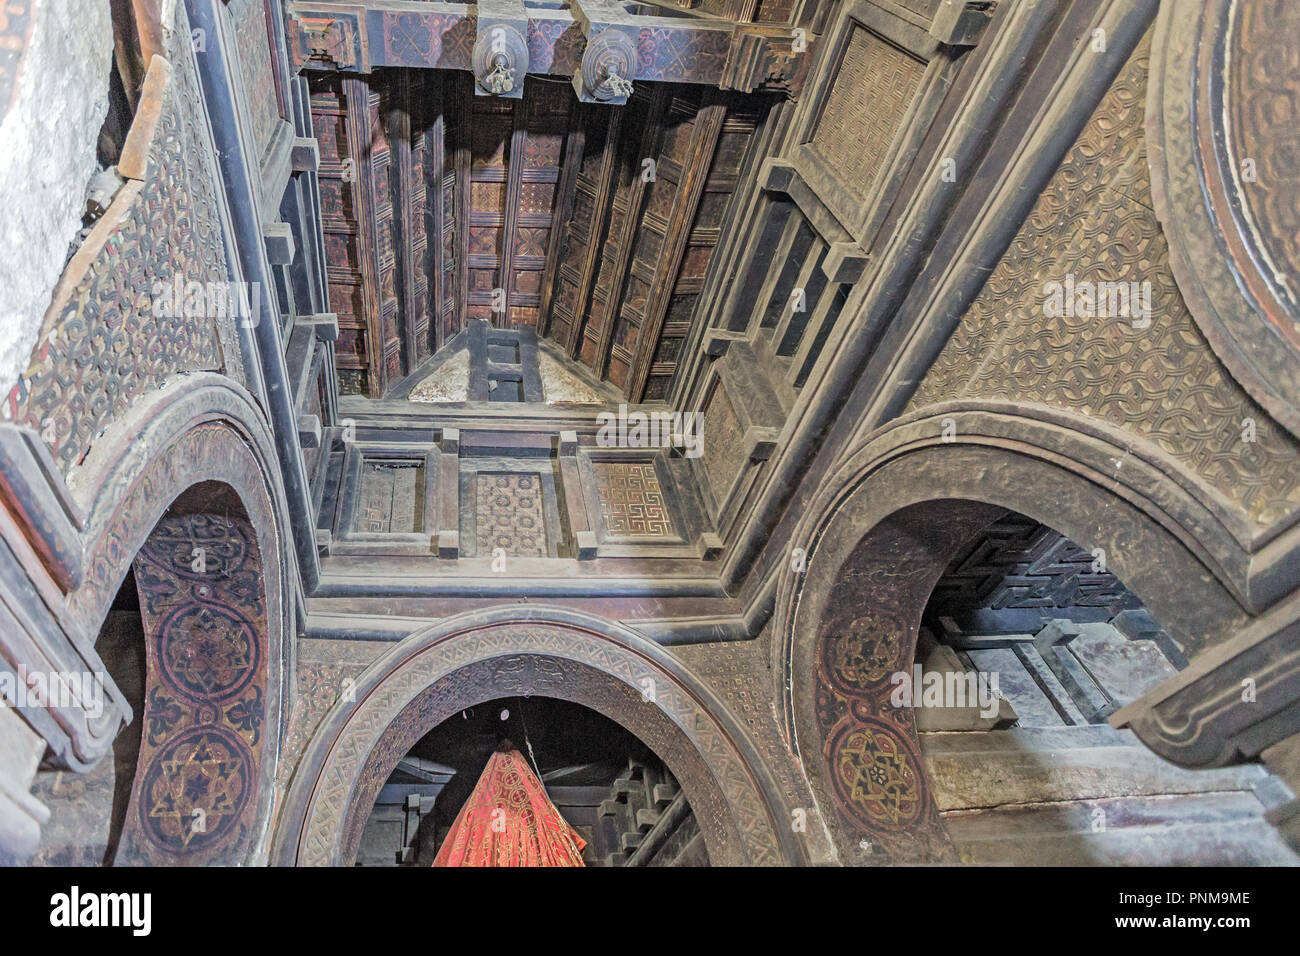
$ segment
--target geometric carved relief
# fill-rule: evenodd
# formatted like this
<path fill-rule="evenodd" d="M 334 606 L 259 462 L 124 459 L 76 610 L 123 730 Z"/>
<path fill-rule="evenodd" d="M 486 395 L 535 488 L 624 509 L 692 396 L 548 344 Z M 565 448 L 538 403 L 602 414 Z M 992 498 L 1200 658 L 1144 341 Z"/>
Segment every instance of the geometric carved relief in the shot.
<path fill-rule="evenodd" d="M 672 519 L 668 510 L 653 461 L 635 462 L 596 461 L 591 462 L 595 473 L 601 513 L 606 533 L 616 537 L 636 536 L 675 537 Z"/>
<path fill-rule="evenodd" d="M 176 281 L 226 283 L 229 279 L 207 124 L 187 40 L 174 57 L 157 130 L 149 148 L 148 174 L 133 202 L 124 188 L 105 217 L 122 216 L 58 312 L 43 328 L 27 370 L 7 397 L 7 417 L 39 431 L 65 475 L 83 456 L 95 436 L 142 395 L 158 387 L 170 374 L 199 370 L 240 370 L 239 355 L 223 355 L 222 342 L 233 342 L 233 324 L 201 314 L 196 318 L 155 316 L 153 299 L 157 282 L 172 290 Z"/>
<path fill-rule="evenodd" d="M 502 548 L 506 554 L 519 557 L 547 557 L 547 540 L 543 515 L 543 483 L 539 474 L 503 472 L 480 472 L 476 479 L 476 502 L 478 554 L 490 557 L 495 549 Z"/>
<path fill-rule="evenodd" d="M 367 533 L 395 534 L 420 532 L 424 526 L 424 484 L 427 479 L 423 463 L 412 461 L 363 460 L 359 483 L 355 530 Z"/>
<path fill-rule="evenodd" d="M 859 198 L 868 198 L 872 184 L 882 169 L 884 159 L 908 115 L 917 90 L 924 76 L 926 65 L 861 26 L 855 26 L 852 30 L 837 73 L 812 137 L 812 144 L 840 180 Z"/>
<path fill-rule="evenodd" d="M 1011 514 L 989 526 L 947 570 L 933 591 L 932 603 L 943 608 L 945 615 L 960 610 L 990 609 L 994 610 L 1039 608 L 1061 612 L 1054 616 L 1069 617 L 1068 611 L 1078 608 L 1090 608 L 1106 614 L 1106 620 L 1123 610 L 1142 606 L 1114 574 L 1096 568 L 1096 557 L 1053 529 L 1018 514 Z"/>
<path fill-rule="evenodd" d="M 1051 181 L 909 404 L 909 411 L 949 399 L 986 398 L 1061 407 L 1130 430 L 1173 457 L 1263 530 L 1300 508 L 1300 445 L 1239 387 L 1210 349 L 1184 303 L 1170 269 L 1168 244 L 1152 205 L 1143 123 L 1150 36 L 1135 50 Z M 1075 282 L 1150 283 L 1150 325 L 1136 328 L 1132 316 L 1046 315 L 1044 284 L 1064 281 L 1071 272 Z M 1254 441 L 1242 441 L 1247 418 L 1254 424 Z"/>
<path fill-rule="evenodd" d="M 234 19 L 239 69 L 247 97 L 253 126 L 253 135 L 259 158 L 264 154 L 281 119 L 277 93 L 276 79 L 272 66 L 264 0 L 237 0 L 228 6 Z"/>
<path fill-rule="evenodd" d="M 729 491 L 737 477 L 743 472 L 746 461 L 744 446 L 744 430 L 723 381 L 719 378 L 709 394 L 702 412 L 702 419 L 707 422 L 709 433 L 704 445 L 703 463 L 715 501 L 719 510 L 723 507 Z"/>

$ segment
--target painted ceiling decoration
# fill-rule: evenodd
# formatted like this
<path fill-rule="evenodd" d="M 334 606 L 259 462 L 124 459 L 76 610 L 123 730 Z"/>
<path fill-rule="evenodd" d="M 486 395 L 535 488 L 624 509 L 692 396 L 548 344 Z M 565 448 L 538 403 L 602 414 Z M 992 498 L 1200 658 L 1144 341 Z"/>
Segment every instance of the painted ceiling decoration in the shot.
<path fill-rule="evenodd" d="M 562 354 L 631 401 L 665 399 L 708 266 L 753 139 L 772 97 L 721 92 L 687 84 L 643 84 L 623 107 L 580 103 L 570 86 L 555 78 L 530 76 L 517 97 L 476 95 L 475 80 L 461 72 L 382 69 L 366 76 L 311 73 L 312 113 L 321 148 L 320 184 L 331 307 L 340 319 L 336 353 L 341 392 L 382 398 L 477 319 L 499 328 L 530 329 L 559 347 Z"/>

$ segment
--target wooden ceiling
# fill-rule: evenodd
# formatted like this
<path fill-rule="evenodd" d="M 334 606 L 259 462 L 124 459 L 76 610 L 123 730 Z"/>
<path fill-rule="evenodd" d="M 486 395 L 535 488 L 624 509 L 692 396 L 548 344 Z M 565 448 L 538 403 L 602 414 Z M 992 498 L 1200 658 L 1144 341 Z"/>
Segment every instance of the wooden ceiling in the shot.
<path fill-rule="evenodd" d="M 580 104 L 565 80 L 529 76 L 521 100 L 474 95 L 471 76 L 455 71 L 388 69 L 365 75 L 311 74 L 312 116 L 321 151 L 320 184 L 331 307 L 339 316 L 338 366 L 341 391 L 380 398 L 476 317 L 500 327 L 534 328 L 634 402 L 665 399 L 707 267 L 716 246 L 754 134 L 766 115 L 767 97 L 675 84 L 640 84 L 627 106 Z"/>

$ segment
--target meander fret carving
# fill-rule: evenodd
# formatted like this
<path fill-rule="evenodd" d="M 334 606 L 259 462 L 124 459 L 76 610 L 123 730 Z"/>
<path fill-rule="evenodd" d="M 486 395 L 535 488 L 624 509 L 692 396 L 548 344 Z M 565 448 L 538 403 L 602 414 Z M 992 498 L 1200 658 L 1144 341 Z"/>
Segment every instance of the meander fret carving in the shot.
<path fill-rule="evenodd" d="M 1300 506 L 1299 446 L 1228 376 L 1192 320 L 1170 271 L 1168 245 L 1152 207 L 1143 125 L 1150 37 L 1140 43 L 1051 182 L 912 400 L 909 411 L 943 400 L 977 397 L 998 398 L 1062 407 L 1129 429 L 1173 457 L 1262 530 L 1283 520 Z M 1064 282 L 1069 272 L 1075 282 L 1150 283 L 1150 326 L 1134 328 L 1134 314 L 1093 317 L 1045 315 L 1045 282 Z M 1252 428 L 1254 441 L 1243 441 L 1243 430 Z"/>
<path fill-rule="evenodd" d="M 149 173 L 139 194 L 114 229 L 59 314 L 47 318 L 28 368 L 8 395 L 7 417 L 40 430 L 65 475 L 83 456 L 96 435 L 130 408 L 133 401 L 159 386 L 170 374 L 198 370 L 239 370 L 239 356 L 231 354 L 234 324 L 215 323 L 204 308 L 197 317 L 155 315 L 155 284 L 174 290 L 176 282 L 226 283 L 229 277 L 205 117 L 191 55 L 185 51 L 174 61 L 161 118 L 150 151 Z"/>
<path fill-rule="evenodd" d="M 747 464 L 745 449 L 745 435 L 724 381 L 719 380 L 712 391 L 703 413 L 709 432 L 703 458 L 705 469 L 716 505 L 720 510 L 727 499 L 728 492 L 737 476 L 741 474 Z"/>
<path fill-rule="evenodd" d="M 1020 515 L 1011 515 L 991 525 L 945 573 L 931 599 L 949 609 L 1057 608 L 1080 607 L 1106 609 L 1112 614 L 1141 605 L 1112 572 L 1096 570 L 1096 557 L 1053 529 Z"/>
<path fill-rule="evenodd" d="M 266 740 L 268 626 L 257 537 L 232 492 L 201 485 L 185 496 L 203 510 L 164 516 L 133 563 L 148 646 L 146 690 L 140 757 L 116 863 L 163 864 L 236 863 L 252 838 L 258 803 L 260 761 Z"/>
<path fill-rule="evenodd" d="M 601 515 L 607 534 L 615 536 L 640 536 L 671 537 L 675 535 L 673 524 L 653 462 L 618 462 L 597 460 L 592 462 L 600 504 Z"/>

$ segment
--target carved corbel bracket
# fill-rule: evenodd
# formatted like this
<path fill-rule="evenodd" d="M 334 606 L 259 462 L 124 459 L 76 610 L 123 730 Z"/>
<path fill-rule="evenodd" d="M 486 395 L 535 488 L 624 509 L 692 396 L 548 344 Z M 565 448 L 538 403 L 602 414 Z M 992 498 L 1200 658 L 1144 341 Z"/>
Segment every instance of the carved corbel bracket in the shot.
<path fill-rule="evenodd" d="M 581 102 L 594 102 L 616 105 L 625 104 L 633 91 L 633 83 L 638 73 L 637 41 L 639 30 L 632 17 L 611 0 L 577 0 L 570 9 L 587 40 L 580 68 L 573 78 L 574 89 Z"/>
<path fill-rule="evenodd" d="M 813 56 L 812 41 L 804 32 L 782 27 L 765 27 L 738 25 L 719 84 L 720 88 L 751 92 L 758 90 L 784 93 L 789 98 L 797 98 L 802 88 Z"/>
<path fill-rule="evenodd" d="M 290 53 L 296 70 L 306 68 L 345 70 L 369 72 L 364 52 L 365 40 L 361 12 L 323 16 L 301 15 L 290 11 L 286 19 Z"/>
<path fill-rule="evenodd" d="M 996 4 L 987 0 L 944 0 L 936 12 L 930 27 L 929 34 L 948 46 L 963 47 L 972 47 L 978 44 L 979 40 L 992 17 L 993 9 Z"/>
<path fill-rule="evenodd" d="M 583 56 L 581 68 L 573 83 L 581 101 L 611 104 L 624 104 L 633 91 L 632 79 L 636 72 L 636 41 L 627 33 L 612 26 L 601 31 L 589 41 Z"/>
<path fill-rule="evenodd" d="M 523 81 L 527 72 L 529 59 L 526 41 L 517 27 L 510 23 L 496 22 L 480 33 L 476 40 L 472 57 L 476 94 L 508 98 L 521 98 L 523 93 Z"/>

